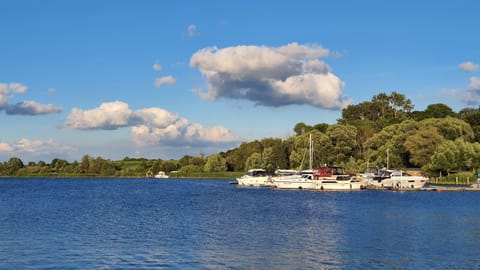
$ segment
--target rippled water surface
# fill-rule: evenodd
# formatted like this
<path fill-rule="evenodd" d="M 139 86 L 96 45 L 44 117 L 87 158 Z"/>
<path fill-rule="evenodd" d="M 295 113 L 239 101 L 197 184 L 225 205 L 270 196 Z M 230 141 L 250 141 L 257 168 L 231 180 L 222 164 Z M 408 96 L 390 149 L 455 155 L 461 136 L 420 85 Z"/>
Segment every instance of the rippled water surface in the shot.
<path fill-rule="evenodd" d="M 0 179 L 0 269 L 44 269 L 48 268 L 69 269 L 480 269 L 480 192 L 398 192 L 380 191 L 334 192 L 284 191 L 262 188 L 242 188 L 229 184 L 228 180 L 88 179 Z"/>

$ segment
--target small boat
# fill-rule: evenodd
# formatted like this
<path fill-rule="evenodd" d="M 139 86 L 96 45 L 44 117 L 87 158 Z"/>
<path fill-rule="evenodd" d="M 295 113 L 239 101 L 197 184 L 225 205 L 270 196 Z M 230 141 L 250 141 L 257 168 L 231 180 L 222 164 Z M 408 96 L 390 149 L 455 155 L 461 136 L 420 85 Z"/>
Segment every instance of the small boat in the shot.
<path fill-rule="evenodd" d="M 246 174 L 236 179 L 239 186 L 268 186 L 271 180 L 270 181 L 270 176 L 268 175 L 266 170 L 262 169 L 249 169 Z"/>
<path fill-rule="evenodd" d="M 163 171 L 159 171 L 158 173 L 154 175 L 154 178 L 169 178 L 169 176 Z"/>

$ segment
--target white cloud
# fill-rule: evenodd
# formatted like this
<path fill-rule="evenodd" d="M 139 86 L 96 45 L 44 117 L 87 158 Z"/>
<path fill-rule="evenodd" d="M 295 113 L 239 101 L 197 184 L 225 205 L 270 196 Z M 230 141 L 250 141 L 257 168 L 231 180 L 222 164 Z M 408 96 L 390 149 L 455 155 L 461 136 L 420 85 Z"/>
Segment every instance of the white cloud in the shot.
<path fill-rule="evenodd" d="M 85 130 L 90 129 L 116 129 L 120 127 L 128 126 L 133 112 L 126 103 L 118 101 L 110 102 L 103 103 L 97 108 L 89 110 L 84 110 L 76 108 L 73 108 L 71 113 L 68 116 L 65 125 L 66 127 Z"/>
<path fill-rule="evenodd" d="M 195 24 L 190 24 L 187 28 L 187 34 L 189 37 L 193 37 L 199 35 L 198 30 L 197 32 L 197 28 Z"/>
<path fill-rule="evenodd" d="M 480 90 L 480 79 L 477 77 L 473 76 L 470 78 L 470 82 L 469 86 L 475 90 Z"/>
<path fill-rule="evenodd" d="M 466 61 L 468 62 L 464 62 L 460 64 L 459 63 L 459 67 L 462 71 L 469 72 L 475 71 L 479 69 L 480 67 L 479 65 L 474 63 L 470 61 Z"/>
<path fill-rule="evenodd" d="M 27 138 L 23 138 L 15 143 L 11 144 L 4 142 L 0 142 L 0 152 L 19 153 L 30 153 L 36 155 L 46 155 L 54 153 L 67 153 L 74 150 L 72 147 L 60 144 L 52 139 L 46 140 L 48 141 L 25 139 Z"/>
<path fill-rule="evenodd" d="M 5 142 L 1 142 L 0 140 L 0 152 L 13 152 L 14 150 L 13 146 Z"/>
<path fill-rule="evenodd" d="M 14 105 L 8 104 L 8 100 L 15 94 L 23 94 L 28 91 L 28 87 L 20 83 L 0 83 L 0 110 L 5 110 L 7 114 L 12 115 L 40 115 L 58 113 L 62 111 L 62 107 L 58 107 L 51 104 L 41 104 L 37 102 L 33 101 L 25 101 L 19 102 Z M 48 92 L 51 92 L 50 88 Z"/>
<path fill-rule="evenodd" d="M 28 91 L 28 87 L 22 84 L 13 82 L 15 83 L 8 83 L 10 84 L 4 83 L 0 83 L 0 110 L 5 108 L 8 104 L 8 100 L 12 97 L 14 93 L 22 94 L 27 92 Z"/>
<path fill-rule="evenodd" d="M 157 72 L 162 70 L 162 66 L 158 63 L 154 63 L 156 64 L 153 64 L 152 68 L 154 71 L 158 71 Z"/>
<path fill-rule="evenodd" d="M 51 104 L 40 104 L 34 101 L 24 101 L 18 103 L 14 105 L 8 105 L 5 109 L 6 113 L 10 115 L 34 115 L 51 114 L 63 112 L 61 107 L 57 107 Z"/>
<path fill-rule="evenodd" d="M 239 139 L 226 128 L 222 126 L 206 127 L 200 124 L 194 123 L 190 123 L 187 119 L 181 118 L 176 114 L 160 108 L 145 108 L 134 111 L 124 102 L 118 101 L 103 103 L 97 108 L 89 110 L 83 110 L 74 108 L 66 120 L 65 127 L 84 130 L 93 129 L 114 129 L 127 126 L 131 127 L 132 138 L 135 144 L 141 146 L 173 146 L 196 145 L 208 145 L 237 142 Z"/>
<path fill-rule="evenodd" d="M 9 84 L 9 88 L 15 93 L 17 93 L 22 94 L 27 92 L 28 91 L 28 87 L 20 83 L 16 83 L 14 82 Z"/>
<path fill-rule="evenodd" d="M 170 76 L 166 76 L 164 77 L 160 77 L 155 79 L 155 85 L 157 88 L 162 86 L 163 85 L 170 85 L 175 83 L 176 81 L 176 79 L 174 77 Z"/>
<path fill-rule="evenodd" d="M 177 115 L 160 108 L 146 108 L 135 111 L 134 118 L 137 120 L 132 123 L 138 123 L 156 127 L 163 128 L 173 123 L 179 119 Z"/>
<path fill-rule="evenodd" d="M 342 96 L 342 90 L 345 84 L 336 76 L 332 73 L 328 65 L 319 59 L 329 55 L 329 50 L 317 45 L 300 45 L 295 42 L 287 45 L 279 47 L 253 46 L 238 46 L 221 49 L 213 48 L 206 48 L 198 51 L 190 58 L 190 65 L 197 68 L 208 79 L 208 93 L 196 91 L 199 96 L 209 100 L 216 100 L 220 98 L 247 99 L 258 105 L 271 106 L 281 106 L 293 104 L 306 104 L 320 108 L 333 109 L 342 109 L 351 102 Z"/>

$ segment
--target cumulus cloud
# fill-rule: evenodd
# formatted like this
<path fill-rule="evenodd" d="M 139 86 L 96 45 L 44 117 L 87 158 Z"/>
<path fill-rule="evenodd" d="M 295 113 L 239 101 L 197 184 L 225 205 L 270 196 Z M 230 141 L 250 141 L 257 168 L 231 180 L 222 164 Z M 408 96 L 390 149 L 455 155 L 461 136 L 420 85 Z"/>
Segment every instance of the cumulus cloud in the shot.
<path fill-rule="evenodd" d="M 12 94 L 22 94 L 27 92 L 28 91 L 28 87 L 24 85 L 19 83 L 14 82 L 12 83 L 0 83 L 0 109 L 4 109 L 8 104 L 7 104 L 9 99 L 14 95 Z"/>
<path fill-rule="evenodd" d="M 0 140 L 0 152 L 13 152 L 14 150 L 13 146 L 5 142 L 1 142 Z"/>
<path fill-rule="evenodd" d="M 36 115 L 53 114 L 62 112 L 62 108 L 61 107 L 57 107 L 51 104 L 40 104 L 34 101 L 24 101 L 18 103 L 14 105 L 8 105 L 5 109 L 6 113 L 10 115 Z"/>
<path fill-rule="evenodd" d="M 19 102 L 13 105 L 8 103 L 9 99 L 13 97 L 14 94 L 23 94 L 28 91 L 28 87 L 20 83 L 0 83 L 0 110 L 5 110 L 7 114 L 12 115 L 39 115 L 59 113 L 63 110 L 61 109 L 63 108 L 55 106 L 51 104 L 41 104 L 37 102 L 33 101 L 25 101 Z"/>
<path fill-rule="evenodd" d="M 65 145 L 59 143 L 52 139 L 45 141 L 39 140 L 35 140 L 23 138 L 18 141 L 19 142 L 14 143 L 0 142 L 0 152 L 27 153 L 31 153 L 37 155 L 43 155 L 57 153 L 67 153 L 74 150 L 72 147 Z"/>
<path fill-rule="evenodd" d="M 347 106 L 351 101 L 342 96 L 342 90 L 345 84 L 335 75 L 331 71 L 330 67 L 320 59 L 329 55 L 329 50 L 317 45 L 300 45 L 295 42 L 281 47 L 251 46 L 239 46 L 220 49 L 214 47 L 202 49 L 193 54 L 190 60 L 190 65 L 197 68 L 208 79 L 208 92 L 195 91 L 201 97 L 213 101 L 220 98 L 243 99 L 251 100 L 257 105 L 270 106 L 274 107 L 295 104 L 301 105 L 305 104 L 326 109 L 341 109 Z"/>
<path fill-rule="evenodd" d="M 153 64 L 152 68 L 154 71 L 158 71 L 157 72 L 162 70 L 162 66 L 158 63 L 154 63 L 156 64 Z"/>
<path fill-rule="evenodd" d="M 175 83 L 176 81 L 176 79 L 174 77 L 170 76 L 164 76 L 166 77 L 162 77 L 156 78 L 154 83 L 157 88 L 161 87 L 163 85 L 170 85 Z"/>
<path fill-rule="evenodd" d="M 110 130 L 128 126 L 133 113 L 128 104 L 120 101 L 116 101 L 110 102 L 103 103 L 97 108 L 89 110 L 84 110 L 76 108 L 73 108 L 71 113 L 67 117 L 65 126 L 70 128 L 83 130 L 94 129 L 105 129 Z"/>
<path fill-rule="evenodd" d="M 187 34 L 189 37 L 193 37 L 199 35 L 198 30 L 197 32 L 197 28 L 195 24 L 190 24 L 187 28 Z"/>
<path fill-rule="evenodd" d="M 473 90 L 480 91 L 480 79 L 478 77 L 472 76 L 470 79 L 470 83 L 469 85 Z"/>
<path fill-rule="evenodd" d="M 127 103 L 117 101 L 113 102 L 102 103 L 100 107 L 89 110 L 83 110 L 74 108 L 67 118 L 65 127 L 84 130 L 99 129 L 114 129 L 122 127 L 131 127 L 132 138 L 135 144 L 140 146 L 159 145 L 165 146 L 192 145 L 208 145 L 212 144 L 237 142 L 239 139 L 223 126 L 205 127 L 201 124 L 191 123 L 186 119 L 182 118 L 175 114 L 160 108 L 146 108 L 133 111 Z"/>
<path fill-rule="evenodd" d="M 470 61 L 468 61 L 459 64 L 459 67 L 462 71 L 469 72 L 475 71 L 479 69 L 480 67 L 479 65 L 474 63 Z"/>

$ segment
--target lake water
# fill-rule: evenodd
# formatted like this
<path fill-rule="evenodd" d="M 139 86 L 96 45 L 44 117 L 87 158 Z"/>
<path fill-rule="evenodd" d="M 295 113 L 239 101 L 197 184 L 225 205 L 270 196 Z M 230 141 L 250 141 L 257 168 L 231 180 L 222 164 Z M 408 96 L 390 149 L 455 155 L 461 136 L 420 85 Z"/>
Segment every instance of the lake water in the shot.
<path fill-rule="evenodd" d="M 401 192 L 379 191 L 333 192 L 286 191 L 263 188 L 243 188 L 228 184 L 229 180 L 87 179 L 0 179 L 0 269 L 410 269 L 480 269 L 480 192 Z"/>

